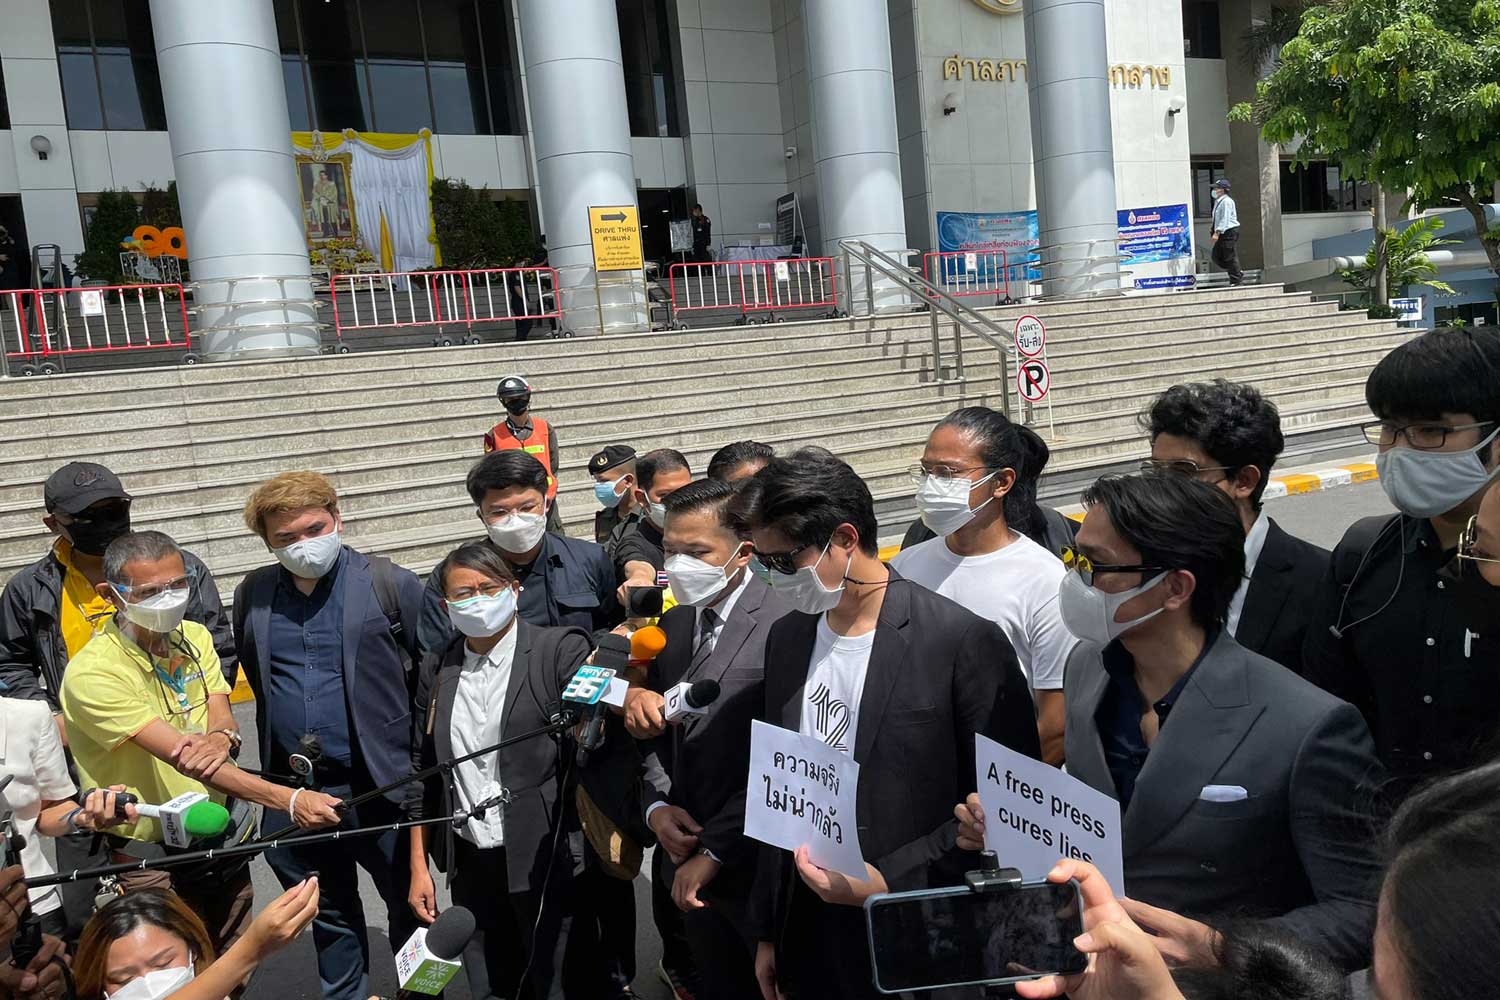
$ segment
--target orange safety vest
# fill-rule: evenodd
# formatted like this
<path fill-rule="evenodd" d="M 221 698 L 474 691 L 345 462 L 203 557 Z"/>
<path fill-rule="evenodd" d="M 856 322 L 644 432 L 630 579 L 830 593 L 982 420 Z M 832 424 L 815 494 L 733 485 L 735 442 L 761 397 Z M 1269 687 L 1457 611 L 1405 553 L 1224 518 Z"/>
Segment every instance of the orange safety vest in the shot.
<path fill-rule="evenodd" d="M 539 460 L 548 472 L 547 500 L 549 504 L 556 498 L 557 482 L 553 472 L 553 457 L 548 449 L 551 433 L 548 423 L 544 419 L 532 416 L 532 434 L 524 441 L 515 437 L 507 421 L 502 421 L 484 435 L 484 449 L 486 453 L 500 450 L 519 449 Z"/>

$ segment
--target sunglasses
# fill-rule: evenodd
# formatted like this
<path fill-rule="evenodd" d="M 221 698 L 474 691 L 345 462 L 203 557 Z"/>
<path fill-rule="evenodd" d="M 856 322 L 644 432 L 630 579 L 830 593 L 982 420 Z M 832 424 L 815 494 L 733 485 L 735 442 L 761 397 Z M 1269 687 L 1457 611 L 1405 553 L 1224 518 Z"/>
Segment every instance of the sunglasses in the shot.
<path fill-rule="evenodd" d="M 809 544 L 800 546 L 795 549 L 785 553 L 768 553 L 756 550 L 754 556 L 765 568 L 780 574 L 790 576 L 795 575 L 798 569 L 795 563 L 796 558 L 811 545 Z"/>
<path fill-rule="evenodd" d="M 1088 557 L 1072 547 L 1065 546 L 1060 551 L 1060 556 L 1065 567 L 1078 573 L 1086 584 L 1092 586 L 1094 575 L 1098 573 L 1144 573 L 1165 571 L 1165 567 L 1150 565 L 1096 564 Z"/>

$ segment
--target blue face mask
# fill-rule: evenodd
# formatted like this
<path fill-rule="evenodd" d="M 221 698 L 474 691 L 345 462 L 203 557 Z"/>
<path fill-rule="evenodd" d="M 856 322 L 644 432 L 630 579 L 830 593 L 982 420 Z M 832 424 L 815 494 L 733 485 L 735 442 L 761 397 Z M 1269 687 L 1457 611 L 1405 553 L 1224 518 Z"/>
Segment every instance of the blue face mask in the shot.
<path fill-rule="evenodd" d="M 606 509 L 612 509 L 618 506 L 622 499 L 622 495 L 615 490 L 619 481 L 611 482 L 596 482 L 593 486 L 597 501 Z"/>

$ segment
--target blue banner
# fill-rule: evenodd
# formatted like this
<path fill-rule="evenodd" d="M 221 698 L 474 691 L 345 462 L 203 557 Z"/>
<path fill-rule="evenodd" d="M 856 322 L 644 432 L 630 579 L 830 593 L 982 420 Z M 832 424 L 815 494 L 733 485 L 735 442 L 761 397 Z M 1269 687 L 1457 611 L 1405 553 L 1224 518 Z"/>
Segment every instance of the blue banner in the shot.
<path fill-rule="evenodd" d="M 1117 220 L 1120 252 L 1131 259 L 1122 265 L 1127 268 L 1132 264 L 1154 263 L 1192 257 L 1192 240 L 1190 211 L 1186 203 L 1166 206 L 1119 210 Z"/>
<path fill-rule="evenodd" d="M 1164 276 L 1136 279 L 1133 285 L 1139 289 L 1182 288 L 1191 288 L 1196 286 L 1196 275 L 1184 275 Z"/>
<path fill-rule="evenodd" d="M 937 212 L 938 251 L 946 253 L 1004 250 L 1010 265 L 1020 264 L 1031 258 L 1039 243 L 1038 217 L 1036 210 L 1004 213 Z M 980 268 L 988 268 L 988 258 L 980 256 L 975 264 Z M 1028 277 L 1034 280 L 1041 277 L 1040 272 L 1031 269 Z M 1012 278 L 1019 278 L 1021 269 L 1011 266 Z"/>

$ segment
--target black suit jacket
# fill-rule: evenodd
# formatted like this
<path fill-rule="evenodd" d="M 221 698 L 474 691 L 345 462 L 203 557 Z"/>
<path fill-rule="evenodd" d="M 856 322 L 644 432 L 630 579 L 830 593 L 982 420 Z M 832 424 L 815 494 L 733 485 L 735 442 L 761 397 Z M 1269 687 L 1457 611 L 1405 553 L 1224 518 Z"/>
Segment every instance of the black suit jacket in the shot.
<path fill-rule="evenodd" d="M 499 780 L 511 796 L 504 818 L 505 851 L 509 892 L 522 892 L 541 887 L 551 860 L 556 826 L 572 809 L 563 784 L 568 769 L 558 766 L 563 756 L 575 753 L 571 741 L 537 737 L 497 751 Z M 560 710 L 562 690 L 592 650 L 587 633 L 575 628 L 538 628 L 520 620 L 500 734 L 502 739 L 544 728 Z M 416 704 L 417 739 L 412 766 L 423 770 L 454 756 L 451 732 L 454 703 L 465 656 L 465 643 L 461 637 L 424 659 L 419 675 Z M 406 801 L 411 819 L 448 815 L 458 803 L 449 780 L 432 778 Z M 451 823 L 429 828 L 428 849 L 439 869 L 449 871 L 454 833 Z"/>
<path fill-rule="evenodd" d="M 410 774 L 412 735 L 411 715 L 415 665 L 421 657 L 413 627 L 408 624 L 419 620 L 422 604 L 422 582 L 412 573 L 395 565 L 389 568 L 395 579 L 402 623 L 401 635 L 396 635 L 376 593 L 369 557 L 346 546 L 347 558 L 336 579 L 342 602 L 343 677 L 346 702 L 352 724 L 351 739 L 377 787 L 388 784 Z M 265 678 L 270 671 L 269 644 L 271 608 L 278 579 L 284 571 L 278 563 L 252 571 L 236 588 L 233 615 L 239 668 L 243 669 L 256 698 L 257 729 L 263 754 L 270 753 L 266 713 Z M 267 760 L 264 765 L 275 774 L 289 775 L 288 762 Z M 394 789 L 386 797 L 399 805 L 404 800 L 405 790 Z"/>
<path fill-rule="evenodd" d="M 1234 638 L 1242 647 L 1266 657 L 1299 674 L 1303 673 L 1302 649 L 1331 558 L 1328 551 L 1289 534 L 1267 515 L 1268 531 L 1251 579 Z"/>
<path fill-rule="evenodd" d="M 677 683 L 712 679 L 720 683 L 720 694 L 704 716 L 670 728 L 657 741 L 646 763 L 646 807 L 660 800 L 683 808 L 703 827 L 699 843 L 726 865 L 719 878 L 734 874 L 733 869 L 752 874 L 759 849 L 743 836 L 746 783 L 748 777 L 751 724 L 764 705 L 764 666 L 767 637 L 773 624 L 789 612 L 788 605 L 752 574 L 724 623 L 712 653 L 690 672 L 700 611 L 689 605 L 677 605 L 660 618 L 659 625 L 667 634 L 667 644 L 648 670 L 648 687 L 662 694 Z"/>
<path fill-rule="evenodd" d="M 957 849 L 954 805 L 976 790 L 974 735 L 979 732 L 1035 759 L 1040 756 L 1037 726 L 1028 684 L 1003 629 L 947 599 L 904 579 L 892 570 L 876 630 L 858 716 L 853 757 L 860 765 L 856 821 L 862 853 L 895 892 L 961 883 L 964 870 L 975 867 L 976 856 Z M 821 955 L 822 963 L 866 955 L 861 914 L 851 908 L 826 906 L 800 883 L 789 852 L 763 847 L 750 907 L 749 930 L 757 940 L 777 941 L 779 952 L 800 956 L 778 968 L 790 971 L 810 957 L 805 949 L 820 936 L 815 926 L 826 919 L 841 926 L 840 955 Z M 818 617 L 793 611 L 771 626 L 766 648 L 764 720 L 793 731 L 798 731 Z"/>
<path fill-rule="evenodd" d="M 1363 967 L 1369 957 L 1380 868 L 1374 853 L 1373 805 L 1383 775 L 1367 728 L 1357 710 L 1222 633 L 1193 672 L 1151 748 L 1122 821 L 1125 892 L 1145 902 L 1193 916 L 1269 918 L 1350 969 Z M 1118 794 L 1105 757 L 1095 717 L 1109 682 L 1098 644 L 1081 643 L 1069 658 L 1066 674 L 1068 772 L 1106 795 Z M 1244 790 L 1239 801 L 1212 801 L 1201 797 L 1210 784 Z"/>

